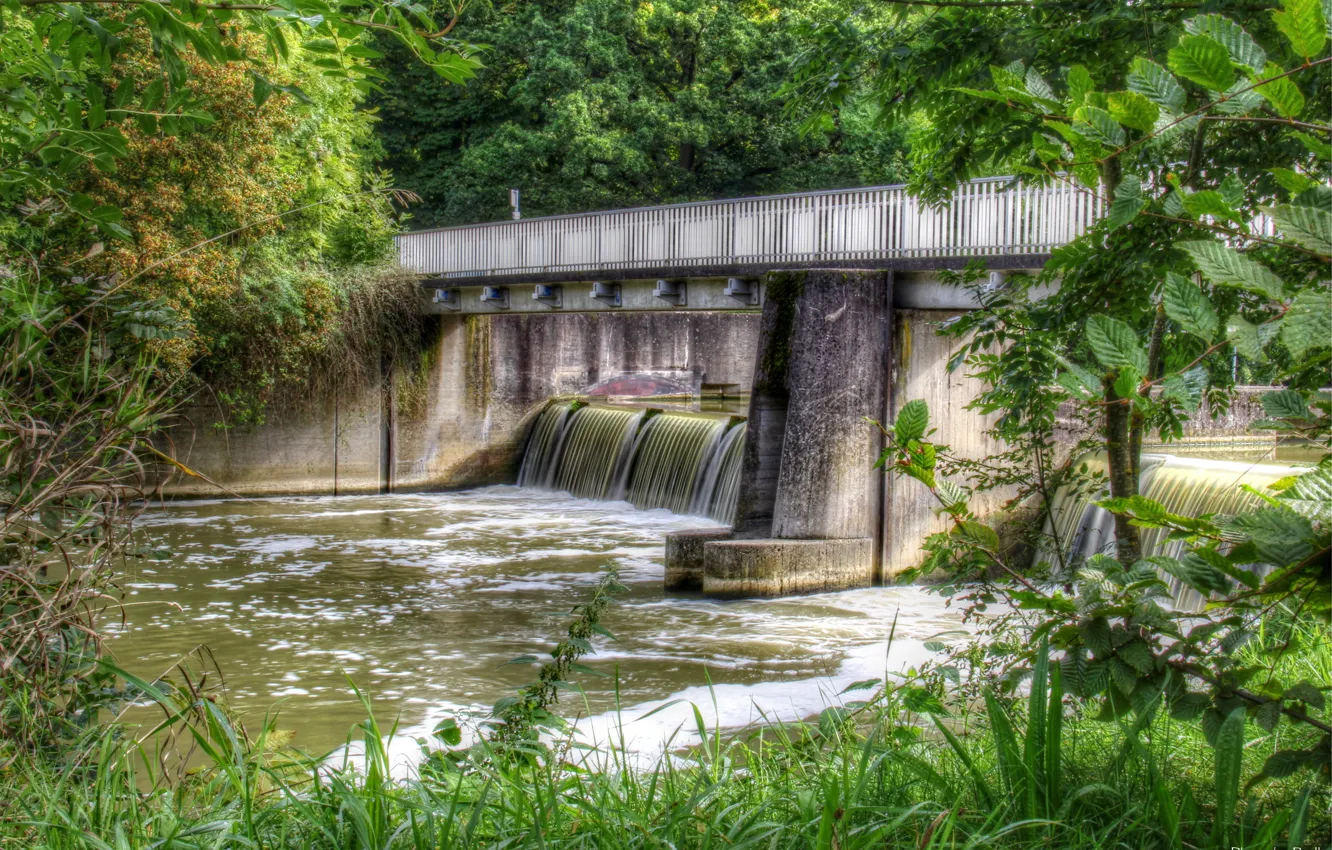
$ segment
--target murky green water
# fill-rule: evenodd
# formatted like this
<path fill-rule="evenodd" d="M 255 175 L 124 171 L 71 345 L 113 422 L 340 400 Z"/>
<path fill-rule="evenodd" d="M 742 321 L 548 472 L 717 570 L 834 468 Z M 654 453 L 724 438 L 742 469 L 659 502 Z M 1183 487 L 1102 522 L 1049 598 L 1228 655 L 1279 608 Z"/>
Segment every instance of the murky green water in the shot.
<path fill-rule="evenodd" d="M 588 665 L 618 677 L 623 717 L 636 718 L 670 698 L 696 701 L 709 721 L 737 727 L 758 719 L 760 709 L 780 717 L 808 716 L 833 703 L 844 685 L 917 663 L 926 656 L 920 642 L 959 623 L 940 598 L 916 589 L 872 589 L 783 600 L 720 602 L 662 593 L 663 535 L 674 529 L 709 526 L 709 520 L 510 487 L 496 487 L 462 493 L 173 503 L 146 516 L 143 533 L 171 553 L 168 561 L 143 563 L 125 585 L 128 621 L 108 645 L 123 667 L 153 676 L 202 643 L 214 652 L 226 677 L 230 704 L 252 717 L 277 706 L 283 727 L 298 732 L 294 743 L 314 753 L 339 746 L 363 715 L 345 677 L 373 694 L 381 724 L 398 717 L 410 733 L 429 729 L 444 713 L 484 709 L 533 677 L 535 668 L 505 663 L 515 656 L 547 653 L 566 624 L 570 607 L 585 597 L 603 570 L 614 566 L 627 589 L 604 621 L 618 641 L 601 640 Z M 563 708 L 595 738 L 606 732 L 616 679 L 582 676 L 588 703 L 567 697 Z M 642 749 L 653 749 L 692 713 L 683 706 L 626 727 Z M 887 632 L 897 612 L 901 612 L 890 658 L 885 658 Z"/>

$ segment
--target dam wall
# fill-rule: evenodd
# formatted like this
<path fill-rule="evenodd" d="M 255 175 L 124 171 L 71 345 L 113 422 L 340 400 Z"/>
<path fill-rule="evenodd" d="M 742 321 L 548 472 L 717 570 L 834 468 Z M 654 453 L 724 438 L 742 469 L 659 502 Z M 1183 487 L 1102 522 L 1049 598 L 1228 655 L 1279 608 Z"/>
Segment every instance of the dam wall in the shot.
<path fill-rule="evenodd" d="M 551 397 L 573 395 L 685 397 L 705 392 L 735 395 L 748 393 L 759 324 L 756 311 L 754 312 L 535 313 L 437 316 L 436 338 L 419 363 L 397 366 L 391 375 L 310 403 L 271 407 L 262 425 L 226 426 L 225 412 L 216 404 L 200 403 L 183 408 L 158 442 L 161 449 L 207 479 L 164 468 L 161 483 L 163 494 L 172 497 L 299 494 L 320 495 L 449 489 L 515 481 L 526 427 Z"/>
<path fill-rule="evenodd" d="M 554 398 L 693 400 L 706 395 L 749 396 L 747 424 L 733 433 L 733 419 L 702 426 L 619 423 L 608 434 L 680 435 L 658 459 L 663 462 L 697 443 L 695 477 L 679 486 L 631 479 L 602 457 L 618 486 L 598 485 L 589 498 L 619 498 L 711 517 L 734 527 L 672 535 L 667 541 L 666 585 L 723 596 L 774 595 L 873 584 L 920 563 L 924 538 L 945 528 L 929 491 L 918 483 L 870 470 L 881 443 L 868 419 L 891 422 L 906 402 L 922 398 L 929 406 L 933 439 L 962 459 L 981 460 L 1002 448 L 986 434 L 993 419 L 967 408 L 983 387 L 964 369 L 947 371 L 953 342 L 937 334 L 938 327 L 966 309 L 953 290 L 905 273 L 836 270 L 778 272 L 763 279 L 752 309 L 711 309 L 694 290 L 691 309 L 434 313 L 433 341 L 418 360 L 306 404 L 270 407 L 264 425 L 219 427 L 226 418 L 216 405 L 200 404 L 181 411 L 158 445 L 200 477 L 166 468 L 161 491 L 168 497 L 316 495 L 439 490 L 518 482 L 526 436 Z M 1217 418 L 1201 411 L 1183 424 L 1188 451 L 1232 458 L 1245 451 L 1259 454 L 1274 441 L 1249 427 L 1262 416 L 1257 387 L 1242 389 L 1236 404 Z M 558 488 L 582 474 L 573 470 L 528 478 L 526 485 Z M 975 495 L 971 506 L 983 517 L 1013 493 L 994 491 Z M 1073 446 L 1090 425 L 1060 417 L 1061 443 Z M 720 445 L 728 433 L 738 462 L 733 480 Z M 559 447 L 552 443 L 547 469 L 560 468 Z M 591 430 L 592 412 L 577 418 Z M 623 456 L 638 457 L 636 443 Z"/>

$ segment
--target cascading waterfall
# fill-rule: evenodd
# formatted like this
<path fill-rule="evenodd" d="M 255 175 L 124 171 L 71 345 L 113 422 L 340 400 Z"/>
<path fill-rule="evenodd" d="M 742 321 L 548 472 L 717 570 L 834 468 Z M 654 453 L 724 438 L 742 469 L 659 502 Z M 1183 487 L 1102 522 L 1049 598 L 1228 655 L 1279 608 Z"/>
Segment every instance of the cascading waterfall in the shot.
<path fill-rule="evenodd" d="M 1259 490 L 1281 478 L 1301 472 L 1299 468 L 1162 455 L 1143 455 L 1139 492 L 1163 505 L 1170 512 L 1182 515 L 1232 514 L 1259 506 L 1262 500 L 1240 488 L 1245 483 Z M 1075 564 L 1098 553 L 1114 554 L 1115 540 L 1113 515 L 1093 503 L 1109 496 L 1105 489 L 1069 486 L 1056 492 L 1050 518 L 1046 524 L 1043 545 L 1038 549 L 1036 560 L 1056 564 L 1061 550 L 1068 564 Z M 1177 557 L 1183 553 L 1184 541 L 1166 539 L 1168 532 L 1163 529 L 1141 529 L 1141 543 L 1144 556 Z M 1204 601 L 1198 593 L 1182 585 L 1174 576 L 1162 575 L 1170 586 L 1176 606 L 1185 609 L 1199 609 Z M 1104 458 L 1087 458 L 1087 471 L 1105 473 L 1108 469 Z"/>
<path fill-rule="evenodd" d="M 535 487 L 543 486 L 570 412 L 569 405 L 552 405 L 546 407 L 533 425 L 521 465 L 517 481 L 518 486 Z"/>
<path fill-rule="evenodd" d="M 746 430 L 746 424 L 742 422 L 731 426 L 722 437 L 703 474 L 700 485 L 696 487 L 689 514 L 705 514 L 718 521 L 733 523 L 735 506 L 737 501 Z"/>
<path fill-rule="evenodd" d="M 729 419 L 700 415 L 661 413 L 649 416 L 648 411 L 585 405 L 570 413 L 571 405 L 555 403 L 545 409 L 534 424 L 518 477 L 519 486 L 565 491 L 579 498 L 625 500 L 641 508 L 664 508 L 679 513 L 706 515 L 725 523 L 733 518 L 737 496 L 745 430 L 744 423 L 728 424 Z"/>

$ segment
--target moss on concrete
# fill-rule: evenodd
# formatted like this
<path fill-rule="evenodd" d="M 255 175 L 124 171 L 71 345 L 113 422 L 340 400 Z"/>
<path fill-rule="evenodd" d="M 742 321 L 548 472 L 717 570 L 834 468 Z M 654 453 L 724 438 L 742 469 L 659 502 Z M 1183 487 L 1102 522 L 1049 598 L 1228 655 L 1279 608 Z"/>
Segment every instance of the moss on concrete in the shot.
<path fill-rule="evenodd" d="M 796 305 L 803 292 L 808 273 L 804 271 L 769 272 L 765 289 L 765 324 L 771 321 L 771 330 L 766 329 L 763 339 L 769 343 L 760 353 L 758 368 L 754 377 L 754 391 L 772 394 L 780 394 L 786 392 L 786 380 L 790 362 L 790 344 L 796 316 Z"/>

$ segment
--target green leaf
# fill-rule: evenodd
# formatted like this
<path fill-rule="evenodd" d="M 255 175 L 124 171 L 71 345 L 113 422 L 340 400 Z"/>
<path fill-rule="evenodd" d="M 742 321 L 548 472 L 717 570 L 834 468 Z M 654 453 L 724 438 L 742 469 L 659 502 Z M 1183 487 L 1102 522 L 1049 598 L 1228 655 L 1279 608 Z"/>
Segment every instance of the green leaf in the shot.
<path fill-rule="evenodd" d="M 987 525 L 973 521 L 964 521 L 955 526 L 954 534 L 969 543 L 990 552 L 997 552 L 1001 546 L 1001 542 L 996 532 Z"/>
<path fill-rule="evenodd" d="M 1058 107 L 1059 103 L 1049 85 L 1033 67 L 1027 69 L 1024 82 L 1027 93 L 1033 97 L 1053 107 Z"/>
<path fill-rule="evenodd" d="M 1221 846 L 1229 846 L 1229 832 L 1233 824 L 1242 768 L 1245 737 L 1245 709 L 1241 707 L 1231 711 L 1221 724 L 1216 736 L 1214 777 L 1217 810 L 1215 821 Z"/>
<path fill-rule="evenodd" d="M 1208 381 L 1206 369 L 1202 367 L 1197 367 L 1186 372 L 1167 376 L 1162 385 L 1163 394 L 1178 401 L 1190 411 L 1196 411 L 1200 406 Z"/>
<path fill-rule="evenodd" d="M 1112 652 L 1111 637 L 1111 631 L 1108 621 L 1103 617 L 1097 617 L 1078 624 L 1078 633 L 1083 643 L 1097 658 L 1104 658 Z"/>
<path fill-rule="evenodd" d="M 89 128 L 95 130 L 103 126 L 106 121 L 105 96 L 100 84 L 90 82 L 87 87 L 86 96 L 88 103 L 87 119 Z"/>
<path fill-rule="evenodd" d="M 1116 657 L 1112 657 L 1108 663 L 1108 668 L 1111 675 L 1111 680 L 1119 691 L 1126 696 L 1130 696 L 1138 684 L 1138 675 L 1136 670 L 1125 662 Z"/>
<path fill-rule="evenodd" d="M 114 107 L 121 108 L 127 105 L 132 98 L 135 90 L 133 77 L 127 77 L 117 85 L 112 96 L 112 103 Z"/>
<path fill-rule="evenodd" d="M 1017 68 L 1012 65 L 1005 67 L 991 65 L 990 70 L 993 81 L 997 89 L 1004 93 L 1018 95 L 1018 99 L 1027 99 L 1026 88 L 1022 69 L 1019 62 Z"/>
<path fill-rule="evenodd" d="M 894 425 L 894 434 L 897 441 L 904 444 L 912 440 L 918 440 L 925 435 L 929 417 L 927 403 L 919 398 L 909 402 L 901 409 Z"/>
<path fill-rule="evenodd" d="M 1206 240 L 1181 243 L 1179 247 L 1183 248 L 1192 258 L 1204 276 L 1218 284 L 1236 286 L 1263 295 L 1273 301 L 1282 301 L 1284 297 L 1284 287 L 1281 280 L 1266 267 L 1217 241 Z"/>
<path fill-rule="evenodd" d="M 1182 695 L 1172 702 L 1170 712 L 1173 718 L 1185 721 L 1194 721 L 1211 705 L 1212 700 L 1208 695 L 1190 692 Z"/>
<path fill-rule="evenodd" d="M 462 732 L 454 718 L 446 718 L 436 725 L 433 732 L 434 736 L 439 738 L 450 746 L 456 746 L 461 743 L 462 737 Z"/>
<path fill-rule="evenodd" d="M 1144 202 L 1140 178 L 1132 174 L 1125 174 L 1116 188 L 1113 201 L 1108 212 L 1108 225 L 1112 230 L 1120 227 L 1132 220 L 1144 206 Z"/>
<path fill-rule="evenodd" d="M 1183 196 L 1182 200 L 1185 210 L 1195 218 L 1210 216 L 1221 221 L 1230 221 L 1242 224 L 1243 219 L 1238 212 L 1231 207 L 1221 193 L 1215 190 L 1202 190 Z"/>
<path fill-rule="evenodd" d="M 1254 720 L 1260 728 L 1269 733 L 1275 729 L 1282 715 L 1281 702 L 1277 700 L 1261 704 L 1254 710 Z"/>
<path fill-rule="evenodd" d="M 1332 344 L 1332 289 L 1326 284 L 1304 290 L 1297 295 L 1284 316 L 1281 338 L 1286 347 L 1295 359 L 1302 358 L 1309 350 L 1326 348 Z"/>
<path fill-rule="evenodd" d="M 1190 34 L 1208 36 L 1226 48 L 1232 60 L 1257 72 L 1262 70 L 1266 61 L 1266 55 L 1263 50 L 1244 29 L 1232 20 L 1217 14 L 1206 14 L 1197 16 L 1184 22 L 1184 29 Z"/>
<path fill-rule="evenodd" d="M 1272 63 L 1268 63 L 1262 77 L 1270 81 L 1256 86 L 1255 91 L 1269 102 L 1280 115 L 1287 118 L 1296 118 L 1301 114 L 1305 106 L 1305 98 L 1298 86 L 1290 77 L 1282 76 L 1282 68 Z M 1251 83 L 1259 83 L 1259 77 L 1251 77 Z"/>
<path fill-rule="evenodd" d="M 1222 524 L 1227 533 L 1245 535 L 1253 545 L 1261 562 L 1278 567 L 1283 567 L 1300 562 L 1311 555 L 1314 551 L 1309 539 L 1314 535 L 1309 519 L 1288 508 L 1263 508 L 1265 509 L 1236 515 Z"/>
<path fill-rule="evenodd" d="M 1259 109 L 1263 104 L 1263 97 L 1253 89 L 1250 81 L 1246 79 L 1239 80 L 1229 89 L 1223 93 L 1225 99 L 1219 99 L 1214 107 L 1217 112 L 1226 115 L 1247 115 Z"/>
<path fill-rule="evenodd" d="M 883 683 L 883 679 L 873 678 L 875 679 L 861 680 L 853 683 L 849 685 L 840 692 L 842 694 L 859 690 L 867 690 L 876 688 Z"/>
<path fill-rule="evenodd" d="M 1186 35 L 1180 39 L 1179 45 L 1168 52 L 1168 64 L 1171 70 L 1205 88 L 1218 93 L 1226 91 L 1237 79 L 1228 51 L 1211 37 L 1203 35 Z"/>
<path fill-rule="evenodd" d="M 1312 206 L 1279 205 L 1263 210 L 1271 215 L 1282 234 L 1303 246 L 1326 256 L 1332 257 L 1332 211 Z"/>
<path fill-rule="evenodd" d="M 1274 177 L 1280 186 L 1285 189 L 1293 195 L 1299 195 L 1317 183 L 1307 176 L 1286 168 L 1273 168 L 1268 170 Z"/>
<path fill-rule="evenodd" d="M 1226 338 L 1240 355 L 1253 362 L 1260 362 L 1264 357 L 1256 326 L 1238 315 L 1233 315 L 1227 320 L 1226 331 Z"/>
<path fill-rule="evenodd" d="M 1073 129 L 1086 137 L 1116 148 L 1122 146 L 1126 140 L 1126 136 L 1121 126 L 1106 110 L 1090 106 L 1083 106 L 1074 113 Z"/>
<path fill-rule="evenodd" d="M 1164 572 L 1178 579 L 1190 588 L 1200 592 L 1205 596 L 1213 592 L 1223 592 L 1229 589 L 1231 584 L 1227 576 L 1211 564 L 1189 553 L 1180 559 L 1158 556 L 1145 559 Z"/>
<path fill-rule="evenodd" d="M 1281 390 L 1264 394 L 1260 400 L 1265 413 L 1271 417 L 1279 419 L 1304 420 L 1309 418 L 1310 410 L 1305 397 L 1299 392 L 1292 390 Z"/>
<path fill-rule="evenodd" d="M 258 108 L 262 107 L 272 94 L 274 89 L 271 83 L 263 76 L 251 71 L 253 79 L 253 90 L 252 94 L 255 107 Z"/>
<path fill-rule="evenodd" d="M 1261 779 L 1279 779 L 1288 777 L 1295 774 L 1304 769 L 1316 766 L 1316 759 L 1312 759 L 1310 751 L 1300 750 L 1278 750 L 1266 759 L 1259 775 L 1254 781 Z M 1275 713 L 1278 719 L 1280 715 L 1280 703 L 1274 702 L 1265 704 L 1262 708 L 1272 705 L 1276 705 Z M 1273 721 L 1267 731 L 1271 731 L 1276 725 Z"/>
<path fill-rule="evenodd" d="M 1233 208 L 1237 207 L 1243 203 L 1246 193 L 1245 184 L 1232 172 L 1218 185 L 1218 190 L 1225 202 Z"/>
<path fill-rule="evenodd" d="M 1295 53 L 1309 60 L 1319 57 L 1325 45 L 1327 36 L 1327 24 L 1320 0 L 1282 0 L 1282 11 L 1273 12 L 1272 17 L 1278 28 L 1290 43 Z"/>
<path fill-rule="evenodd" d="M 1070 68 L 1067 76 L 1069 112 L 1073 112 L 1083 105 L 1087 94 L 1094 89 L 1094 83 L 1087 69 L 1081 65 L 1075 65 Z"/>
<path fill-rule="evenodd" d="M 1135 332 L 1124 321 L 1103 315 L 1094 315 L 1088 321 L 1086 327 L 1088 343 L 1097 358 L 1106 369 L 1114 369 L 1126 366 L 1133 369 L 1140 375 L 1147 371 L 1147 357 Z"/>
<path fill-rule="evenodd" d="M 1116 655 L 1141 675 L 1148 675 L 1154 670 L 1155 660 L 1149 646 L 1141 640 L 1134 640 L 1116 649 Z"/>
<path fill-rule="evenodd" d="M 1057 383 L 1072 395 L 1085 400 L 1094 400 L 1100 397 L 1101 389 L 1099 377 L 1088 370 L 1061 358 L 1060 363 L 1063 368 L 1056 377 Z"/>
<path fill-rule="evenodd" d="M 1210 343 L 1216 335 L 1219 328 L 1219 319 L 1209 300 L 1197 284 L 1181 275 L 1169 271 L 1163 291 L 1164 306 L 1167 316 L 1178 323 L 1184 330 Z"/>
<path fill-rule="evenodd" d="M 1292 134 L 1297 139 L 1318 158 L 1324 161 L 1332 161 L 1332 144 L 1324 142 L 1302 131 L 1298 131 Z"/>
<path fill-rule="evenodd" d="M 1305 518 L 1325 523 L 1332 523 L 1332 464 L 1326 463 L 1295 478 L 1291 484 L 1281 492 L 1278 498 L 1291 509 Z"/>
<path fill-rule="evenodd" d="M 1115 392 L 1122 398 L 1127 398 L 1136 394 L 1143 377 L 1133 368 L 1128 366 L 1121 366 L 1114 382 Z"/>
<path fill-rule="evenodd" d="M 1326 704 L 1324 694 L 1315 686 L 1309 682 L 1303 681 L 1286 689 L 1283 694 L 1283 699 L 1302 702 L 1317 710 L 1323 710 Z M 1329 498 L 1332 498 L 1332 490 L 1329 490 Z"/>
<path fill-rule="evenodd" d="M 1143 95 L 1163 109 L 1172 114 L 1177 114 L 1182 110 L 1186 100 L 1186 92 L 1171 73 L 1156 63 L 1138 56 L 1133 61 L 1127 80 L 1128 89 Z"/>
<path fill-rule="evenodd" d="M 1161 113 L 1158 105 L 1140 93 L 1134 91 L 1112 92 L 1108 95 L 1110 115 L 1122 125 L 1146 132 L 1152 132 Z"/>
<path fill-rule="evenodd" d="M 937 493 L 943 505 L 947 508 L 965 507 L 968 500 L 967 492 L 951 481 L 943 480 L 938 482 Z"/>

